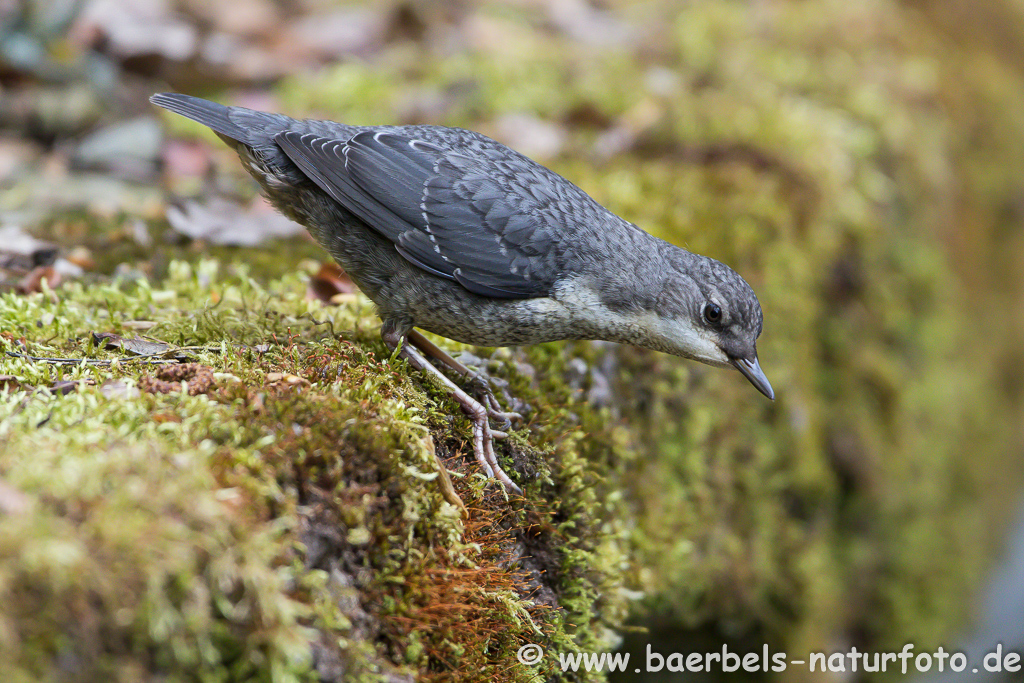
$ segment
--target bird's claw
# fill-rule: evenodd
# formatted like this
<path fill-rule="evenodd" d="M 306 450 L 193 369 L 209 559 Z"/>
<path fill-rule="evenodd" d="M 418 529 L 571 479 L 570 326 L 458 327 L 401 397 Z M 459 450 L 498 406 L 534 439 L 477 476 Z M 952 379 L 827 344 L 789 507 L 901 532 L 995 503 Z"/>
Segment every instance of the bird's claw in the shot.
<path fill-rule="evenodd" d="M 498 463 L 493 446 L 493 439 L 507 439 L 513 420 L 522 421 L 523 417 L 519 413 L 503 411 L 494 394 L 488 378 L 479 372 L 469 376 L 469 382 L 477 400 L 476 409 L 466 408 L 474 428 L 474 455 L 488 476 L 497 480 L 511 493 L 522 495 L 522 489 L 514 483 L 502 469 Z M 490 418 L 498 423 L 499 429 L 493 429 L 490 424 Z"/>
<path fill-rule="evenodd" d="M 502 410 L 493 393 L 487 393 L 484 397 L 488 414 L 493 419 L 505 422 L 515 421 L 520 422 L 524 419 L 520 413 L 513 411 L 506 411 Z"/>
<path fill-rule="evenodd" d="M 493 419 L 506 422 L 522 422 L 525 418 L 520 413 L 512 411 L 502 411 L 491 408 L 488 408 L 488 414 Z"/>
<path fill-rule="evenodd" d="M 522 495 L 522 490 L 508 476 L 499 465 L 493 447 L 493 439 L 508 437 L 504 432 L 494 432 L 490 427 L 486 410 L 478 403 L 479 411 L 469 411 L 474 433 L 474 454 L 478 462 L 489 477 L 496 479 L 509 491 L 515 494 Z"/>
<path fill-rule="evenodd" d="M 470 376 L 469 380 L 480 402 L 485 408 L 489 417 L 497 422 L 501 430 L 506 431 L 511 429 L 513 422 L 521 422 L 525 419 L 520 413 L 513 411 L 504 411 L 495 396 L 488 378 L 479 372 Z"/>
<path fill-rule="evenodd" d="M 508 476 L 498 464 L 493 445 L 493 438 L 508 438 L 505 430 L 491 430 L 489 419 L 493 416 L 504 421 L 511 428 L 510 418 L 522 418 L 516 413 L 506 413 L 501 411 L 486 378 L 477 373 L 473 373 L 439 349 L 420 334 L 409 333 L 409 345 L 402 345 L 404 337 L 400 328 L 391 320 L 386 320 L 381 331 L 382 338 L 389 348 L 399 349 L 414 368 L 432 375 L 445 386 L 467 414 L 473 427 L 473 446 L 474 456 L 487 476 L 497 480 L 510 492 L 521 495 L 523 491 Z M 422 355 L 425 351 L 467 377 L 482 394 L 480 398 L 475 398 L 435 367 Z"/>
<path fill-rule="evenodd" d="M 500 430 L 507 432 L 513 427 L 513 420 L 518 421 L 523 420 L 522 416 L 517 413 L 502 412 L 488 407 L 487 412 L 489 418 L 495 420 Z"/>

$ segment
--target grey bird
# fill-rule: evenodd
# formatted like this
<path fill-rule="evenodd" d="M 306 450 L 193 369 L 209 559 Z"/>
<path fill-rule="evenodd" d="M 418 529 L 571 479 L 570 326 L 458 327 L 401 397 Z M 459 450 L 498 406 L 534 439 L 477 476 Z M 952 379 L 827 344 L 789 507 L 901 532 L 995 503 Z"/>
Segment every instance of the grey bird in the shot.
<path fill-rule="evenodd" d="M 474 346 L 504 346 L 587 339 L 627 343 L 722 367 L 732 365 L 771 400 L 775 395 L 757 360 L 756 341 L 762 330 L 762 310 L 752 288 L 732 268 L 659 239 L 608 211 L 570 181 L 490 138 L 467 130 L 435 126 L 355 126 L 320 120 L 304 120 L 220 104 L 181 94 L 155 94 L 150 102 L 210 127 L 232 147 L 278 211 L 306 227 L 378 308 L 385 344 L 400 351 L 414 368 L 433 375 L 446 385 L 473 421 L 474 452 L 484 471 L 515 492 L 521 491 L 496 462 L 492 440 L 505 434 L 490 427 L 489 417 L 505 421 L 517 415 L 503 412 L 488 390 L 478 401 L 433 366 L 423 353 L 468 376 L 470 371 L 427 340 L 415 327 Z"/>

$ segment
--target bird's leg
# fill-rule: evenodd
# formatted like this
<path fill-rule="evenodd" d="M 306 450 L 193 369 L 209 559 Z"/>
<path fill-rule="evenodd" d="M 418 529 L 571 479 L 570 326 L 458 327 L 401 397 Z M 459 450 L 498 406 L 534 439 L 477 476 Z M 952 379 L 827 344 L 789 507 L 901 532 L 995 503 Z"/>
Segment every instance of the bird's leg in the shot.
<path fill-rule="evenodd" d="M 433 375 L 447 388 L 469 417 L 473 426 L 474 455 L 488 476 L 497 479 L 510 491 L 521 495 L 521 490 L 502 469 L 498 463 L 493 448 L 493 433 L 490 428 L 487 409 L 437 369 L 410 343 L 402 343 L 404 336 L 396 324 L 386 320 L 381 332 L 382 339 L 389 348 L 394 349 L 401 347 L 400 353 L 414 369 Z"/>
<path fill-rule="evenodd" d="M 479 373 L 474 372 L 431 341 L 417 330 L 412 329 L 407 336 L 408 343 L 416 347 L 426 355 L 439 361 L 461 375 L 467 378 L 479 391 L 488 414 L 492 418 L 499 421 L 503 427 L 509 428 L 513 420 L 523 420 L 522 415 L 516 412 L 503 411 L 494 394 L 487 379 Z"/>
<path fill-rule="evenodd" d="M 493 447 L 493 439 L 496 435 L 490 427 L 487 409 L 438 370 L 411 345 L 402 348 L 406 350 L 406 358 L 414 368 L 431 374 L 445 385 L 470 418 L 473 425 L 474 455 L 488 475 L 497 479 L 509 490 L 518 494 L 522 493 L 521 489 L 513 482 L 498 464 Z"/>

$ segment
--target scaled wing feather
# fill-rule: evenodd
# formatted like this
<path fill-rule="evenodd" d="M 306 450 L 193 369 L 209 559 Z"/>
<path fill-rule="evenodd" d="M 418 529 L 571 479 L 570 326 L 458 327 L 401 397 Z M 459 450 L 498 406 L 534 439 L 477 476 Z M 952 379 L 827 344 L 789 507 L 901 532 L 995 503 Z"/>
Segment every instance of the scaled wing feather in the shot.
<path fill-rule="evenodd" d="M 312 181 L 347 209 L 395 244 L 398 252 L 412 264 L 435 275 L 455 280 L 471 291 L 484 296 L 504 298 L 524 298 L 547 295 L 554 280 L 549 257 L 554 245 L 550 230 L 538 230 L 542 220 L 535 194 L 546 198 L 546 191 L 530 191 L 530 186 L 499 181 L 486 155 L 472 156 L 445 151 L 441 147 L 396 131 L 364 131 L 347 140 L 334 140 L 296 132 L 283 132 L 274 140 Z"/>

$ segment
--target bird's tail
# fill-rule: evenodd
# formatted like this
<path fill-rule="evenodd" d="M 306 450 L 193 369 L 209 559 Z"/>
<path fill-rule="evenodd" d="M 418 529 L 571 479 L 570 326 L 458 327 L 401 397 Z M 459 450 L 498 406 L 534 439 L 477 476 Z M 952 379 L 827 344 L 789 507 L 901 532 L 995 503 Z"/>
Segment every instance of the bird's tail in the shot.
<path fill-rule="evenodd" d="M 156 105 L 201 123 L 223 136 L 250 146 L 260 146 L 269 142 L 275 132 L 283 127 L 287 117 L 236 107 L 230 107 L 200 98 L 178 93 L 158 93 L 150 97 L 150 101 Z"/>
<path fill-rule="evenodd" d="M 244 142 L 248 136 L 247 131 L 230 120 L 229 115 L 229 107 L 210 101 L 187 95 L 176 93 L 158 93 L 150 97 L 150 102 L 171 111 L 203 124 L 217 132 L 230 137 L 236 140 Z"/>

